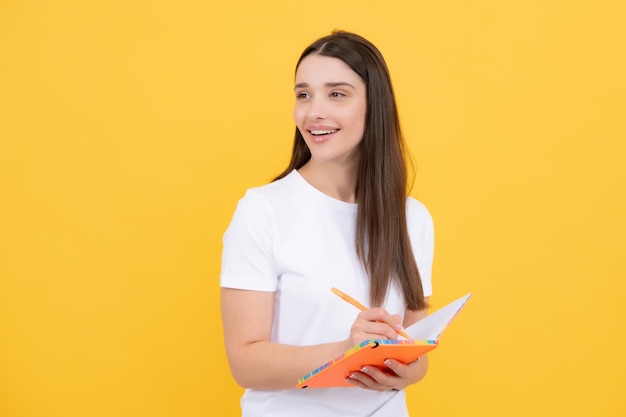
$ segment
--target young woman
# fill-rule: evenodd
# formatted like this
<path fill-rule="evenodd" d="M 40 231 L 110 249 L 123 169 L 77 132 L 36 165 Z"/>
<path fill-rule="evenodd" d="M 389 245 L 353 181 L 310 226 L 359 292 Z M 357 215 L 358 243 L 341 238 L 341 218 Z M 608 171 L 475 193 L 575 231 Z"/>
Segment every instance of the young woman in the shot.
<path fill-rule="evenodd" d="M 304 50 L 296 66 L 294 119 L 296 128 L 291 164 L 271 184 L 249 190 L 240 201 L 224 237 L 221 279 L 221 306 L 226 350 L 233 378 L 246 390 L 241 401 L 243 416 L 408 416 L 403 388 L 421 380 L 427 371 L 427 357 L 405 365 L 391 359 L 387 365 L 392 372 L 369 366 L 353 371 L 348 380 L 355 388 L 294 389 L 299 378 L 367 339 L 397 339 L 397 331 L 424 317 L 431 292 L 431 271 L 433 252 L 433 224 L 426 207 L 408 195 L 406 161 L 396 105 L 387 66 L 377 47 L 356 34 L 339 31 L 320 39 Z M 361 312 L 332 293 L 333 286 L 370 305 L 371 309 Z"/>

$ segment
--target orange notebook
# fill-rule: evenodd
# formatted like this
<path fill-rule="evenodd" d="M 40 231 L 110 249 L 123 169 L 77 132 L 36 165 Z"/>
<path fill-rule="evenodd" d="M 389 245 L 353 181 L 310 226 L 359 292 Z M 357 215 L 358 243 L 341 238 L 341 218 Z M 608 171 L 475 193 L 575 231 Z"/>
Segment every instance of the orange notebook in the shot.
<path fill-rule="evenodd" d="M 352 372 L 360 370 L 365 365 L 376 366 L 385 370 L 384 360 L 392 358 L 404 363 L 409 363 L 438 346 L 439 336 L 464 305 L 472 294 L 468 294 L 438 310 L 404 330 L 412 339 L 400 338 L 396 340 L 367 340 L 300 378 L 295 388 L 319 388 L 342 387 L 354 387 L 354 385 L 345 381 Z"/>

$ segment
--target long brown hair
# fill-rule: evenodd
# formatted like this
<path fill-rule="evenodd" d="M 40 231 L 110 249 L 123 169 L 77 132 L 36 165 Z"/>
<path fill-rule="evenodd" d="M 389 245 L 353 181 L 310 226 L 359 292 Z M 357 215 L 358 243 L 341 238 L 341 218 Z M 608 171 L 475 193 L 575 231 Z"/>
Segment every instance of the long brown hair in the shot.
<path fill-rule="evenodd" d="M 370 278 L 370 302 L 375 306 L 382 305 L 392 279 L 397 280 L 402 290 L 406 306 L 409 310 L 419 310 L 426 307 L 421 281 L 408 234 L 406 217 L 407 181 L 407 157 L 389 72 L 382 54 L 372 43 L 358 35 L 343 31 L 337 31 L 312 43 L 303 51 L 296 66 L 296 71 L 302 59 L 313 53 L 342 60 L 365 81 L 367 92 L 367 111 L 363 138 L 360 144 L 360 153 L 356 191 L 357 212 L 356 243 L 357 253 Z M 312 157 L 300 132 L 296 127 L 291 163 L 275 180 L 279 179 L 300 168 Z"/>

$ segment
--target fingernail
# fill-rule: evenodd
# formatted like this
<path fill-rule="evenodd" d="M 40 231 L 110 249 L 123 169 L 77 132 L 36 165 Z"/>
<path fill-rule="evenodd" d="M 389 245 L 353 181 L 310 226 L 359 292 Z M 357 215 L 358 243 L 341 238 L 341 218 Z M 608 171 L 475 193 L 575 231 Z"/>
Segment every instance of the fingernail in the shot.
<path fill-rule="evenodd" d="M 390 366 L 391 365 L 391 361 L 388 359 L 384 361 L 384 363 L 386 366 Z"/>
<path fill-rule="evenodd" d="M 361 370 L 361 372 L 366 373 L 366 374 L 369 373 L 369 369 L 367 367 L 363 367 Z"/>

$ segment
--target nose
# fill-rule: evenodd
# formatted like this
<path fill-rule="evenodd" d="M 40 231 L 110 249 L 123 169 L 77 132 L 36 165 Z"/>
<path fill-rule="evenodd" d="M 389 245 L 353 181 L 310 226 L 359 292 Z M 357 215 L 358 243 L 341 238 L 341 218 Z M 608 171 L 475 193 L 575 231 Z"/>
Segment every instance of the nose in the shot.
<path fill-rule="evenodd" d="M 315 119 L 317 120 L 326 118 L 326 108 L 323 100 L 318 97 L 314 97 L 309 101 L 309 105 L 307 111 L 307 117 L 310 119 Z"/>

